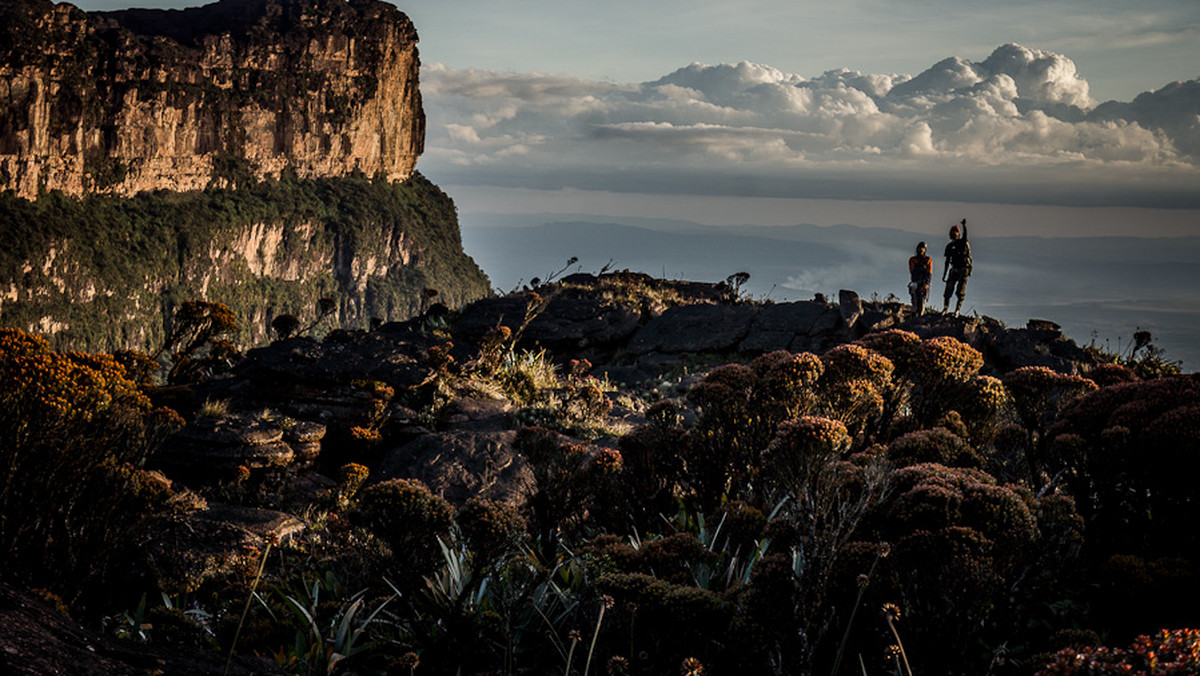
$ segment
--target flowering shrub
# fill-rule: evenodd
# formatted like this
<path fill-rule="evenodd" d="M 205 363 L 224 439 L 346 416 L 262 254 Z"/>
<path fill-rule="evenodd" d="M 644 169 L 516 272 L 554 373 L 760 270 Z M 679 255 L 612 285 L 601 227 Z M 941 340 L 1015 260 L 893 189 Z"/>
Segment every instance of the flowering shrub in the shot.
<path fill-rule="evenodd" d="M 723 642 L 734 614 L 734 606 L 719 595 L 693 586 L 672 583 L 643 573 L 616 573 L 602 576 L 597 582 L 599 589 L 615 598 L 617 608 L 626 609 L 614 617 L 613 635 L 633 638 L 635 651 L 646 649 L 655 651 L 648 658 L 660 662 L 677 664 L 688 656 L 715 653 Z M 639 642 L 639 632 L 631 633 L 631 627 L 656 627 L 652 641 Z M 622 652 L 630 646 L 626 640 L 620 648 Z M 651 673 L 666 673 L 660 669 Z"/>
<path fill-rule="evenodd" d="M 1012 401 L 1002 381 L 990 376 L 977 375 L 968 379 L 958 390 L 958 400 L 951 403 L 961 416 L 971 438 L 977 443 L 982 443 L 991 438 L 1007 418 L 1006 413 L 1011 409 Z"/>
<path fill-rule="evenodd" d="M 1137 374 L 1132 369 L 1120 364 L 1109 363 L 1099 365 L 1084 375 L 1084 377 L 1092 381 L 1099 387 L 1106 387 L 1111 385 L 1139 381 Z"/>
<path fill-rule="evenodd" d="M 913 348 L 911 366 L 913 377 L 929 382 L 965 381 L 976 374 L 983 365 L 983 355 L 962 341 L 946 336 L 928 338 Z"/>
<path fill-rule="evenodd" d="M 647 423 L 639 426 L 620 438 L 619 445 L 625 469 L 625 487 L 628 492 L 627 515 L 641 532 L 661 522 L 660 514 L 669 513 L 676 503 L 675 489 L 683 480 L 685 469 L 684 457 L 687 434 L 679 422 L 679 406 L 672 401 L 664 400 L 650 407 L 646 413 Z"/>
<path fill-rule="evenodd" d="M 809 484 L 843 453 L 849 448 L 851 440 L 844 425 L 839 421 L 816 417 L 805 416 L 793 421 L 786 421 L 779 426 L 778 434 L 764 453 L 763 459 L 764 475 L 768 480 L 775 481 L 793 491 L 802 490 L 802 486 Z"/>
<path fill-rule="evenodd" d="M 1189 524 L 1200 518 L 1200 508 L 1191 479 L 1200 461 L 1195 451 L 1195 440 L 1200 432 L 1200 377 L 1193 375 L 1111 385 L 1078 398 L 1066 406 L 1048 435 L 1053 435 L 1055 447 L 1065 450 L 1057 458 L 1088 524 L 1089 548 L 1098 554 L 1127 553 L 1164 555 L 1175 553 L 1191 557 L 1200 545 L 1200 536 Z"/>
<path fill-rule="evenodd" d="M 970 527 L 993 541 L 1026 545 L 1032 543 L 1038 534 L 1036 521 L 1027 500 L 1012 487 L 998 486 L 991 476 L 979 470 L 947 467 L 939 464 L 927 463 L 904 468 L 894 474 L 895 490 L 893 501 L 885 510 L 893 533 L 899 534 L 916 529 L 927 530 L 949 527 Z"/>
<path fill-rule="evenodd" d="M 906 366 L 906 376 L 910 384 L 909 408 L 920 427 L 932 425 L 948 410 L 955 409 L 972 420 L 980 413 L 991 413 L 993 409 L 985 408 L 979 411 L 967 410 L 972 396 L 984 383 L 972 386 L 977 373 L 983 364 L 982 354 L 963 342 L 951 337 L 942 336 L 923 340 L 911 348 Z M 986 398 L 978 403 L 986 404 Z"/>
<path fill-rule="evenodd" d="M 1094 647 L 1066 648 L 1054 654 L 1041 667 L 1036 676 L 1188 676 L 1200 672 L 1200 629 L 1184 629 L 1170 630 L 1164 629 L 1152 635 L 1140 635 L 1126 648 Z"/>
<path fill-rule="evenodd" d="M 896 376 L 908 379 L 912 378 L 915 353 L 921 343 L 921 339 L 916 334 L 898 329 L 890 329 L 885 331 L 871 334 L 859 340 L 858 344 L 887 358 L 893 363 Z"/>
<path fill-rule="evenodd" d="M 846 344 L 833 348 L 820 357 L 825 369 L 822 375 L 823 384 L 827 385 L 855 381 L 864 381 L 878 389 L 885 388 L 890 385 L 894 366 L 887 358 L 860 345 Z"/>
<path fill-rule="evenodd" d="M 348 463 L 339 468 L 337 485 L 334 490 L 335 504 L 340 510 L 349 506 L 356 495 L 369 476 L 369 469 L 365 466 L 355 463 Z"/>
<path fill-rule="evenodd" d="M 158 484 L 150 481 L 138 467 L 166 434 L 182 425 L 182 419 L 172 411 L 154 408 L 135 382 L 126 377 L 125 369 L 112 356 L 53 352 L 44 338 L 13 329 L 0 329 L 0 461 L 5 466 L 0 482 L 0 575 L 21 583 L 51 587 L 73 601 L 89 582 L 100 582 L 110 558 L 127 544 L 143 516 L 166 502 Z"/>
<path fill-rule="evenodd" d="M 887 448 L 887 458 L 900 465 L 911 465 L 925 463 L 936 463 L 948 466 L 981 468 L 984 459 L 960 437 L 940 427 L 929 430 L 922 430 L 905 435 L 891 442 Z"/>
<path fill-rule="evenodd" d="M 622 460 L 614 463 L 612 458 L 597 460 L 595 454 L 585 446 L 544 428 L 528 427 L 519 430 L 513 446 L 527 459 L 534 480 L 526 504 L 530 525 L 534 532 L 543 539 L 543 545 L 550 553 L 560 535 L 581 525 L 588 508 L 593 505 L 603 485 L 597 481 L 622 465 Z"/>
<path fill-rule="evenodd" d="M 591 540 L 584 551 L 603 560 L 620 572 L 653 575 L 660 579 L 677 584 L 687 584 L 692 582 L 692 568 L 699 563 L 716 561 L 716 555 L 703 545 L 692 533 L 677 533 L 663 538 L 642 540 L 636 547 L 613 535 L 602 535 Z"/>
<path fill-rule="evenodd" d="M 819 382 L 823 399 L 821 413 L 829 417 L 836 418 L 846 424 L 853 436 L 881 423 L 880 417 L 884 413 L 886 396 L 891 394 L 893 384 L 892 377 L 894 367 L 888 359 L 859 345 L 845 344 L 834 348 L 821 357 L 824 369 Z"/>
<path fill-rule="evenodd" d="M 755 393 L 756 399 L 772 409 L 769 415 L 778 419 L 791 418 L 808 413 L 816 403 L 815 386 L 825 369 L 821 359 L 809 353 L 794 354 L 786 351 L 777 351 L 757 357 L 750 365 L 759 380 Z"/>
<path fill-rule="evenodd" d="M 708 521 L 713 529 L 720 528 L 718 543 L 730 543 L 730 550 L 741 549 L 745 551 L 761 538 L 767 522 L 766 515 L 759 509 L 742 500 L 732 500 L 721 505 Z"/>
<path fill-rule="evenodd" d="M 1063 407 L 1073 399 L 1096 389 L 1096 383 L 1081 377 L 1061 374 L 1046 367 L 1022 367 L 1006 375 L 1003 382 L 1012 397 L 1018 416 L 1028 430 L 1037 431 L 1045 429 Z"/>

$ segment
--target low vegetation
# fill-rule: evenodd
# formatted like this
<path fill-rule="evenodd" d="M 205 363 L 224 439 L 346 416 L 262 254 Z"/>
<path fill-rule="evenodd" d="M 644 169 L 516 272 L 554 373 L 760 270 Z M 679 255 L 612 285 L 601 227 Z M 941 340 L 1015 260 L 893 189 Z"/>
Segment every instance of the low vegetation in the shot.
<path fill-rule="evenodd" d="M 1200 461 L 1200 382 L 1194 374 L 1144 378 L 1120 363 L 1071 376 L 1034 366 L 993 374 L 981 354 L 959 340 L 888 330 L 819 354 L 780 351 L 708 369 L 674 397 L 652 389 L 618 391 L 583 360 L 556 363 L 547 353 L 518 350 L 519 329 L 497 328 L 465 351 L 423 324 L 440 342 L 424 356 L 428 377 L 408 392 L 377 382 L 357 382 L 355 391 L 378 404 L 350 442 L 371 450 L 396 441 L 388 421 L 401 401 L 437 426 L 439 409 L 460 396 L 501 396 L 513 405 L 514 447 L 529 477 L 519 498 L 504 503 L 476 497 L 454 505 L 416 479 L 372 477 L 371 453 L 327 472 L 327 489 L 293 508 L 307 523 L 301 535 L 244 554 L 241 564 L 193 589 L 145 590 L 113 576 L 147 518 L 173 510 L 173 494 L 138 468 L 163 433 L 182 421 L 148 402 L 165 379 L 197 385 L 212 375 L 202 368 L 180 378 L 180 364 L 205 363 L 223 326 L 219 308 L 196 306 L 184 313 L 154 376 L 155 361 L 53 352 L 42 338 L 14 330 L 0 332 L 0 450 L 9 471 L 1 493 L 2 579 L 108 619 L 109 630 L 135 640 L 266 656 L 294 674 L 702 674 L 1194 674 L 1200 663 L 1194 604 L 1200 585 L 1199 503 L 1190 483 Z M 208 494 L 260 506 L 287 502 L 270 482 L 248 482 L 249 471 Z M 229 403 L 212 399 L 198 415 L 224 417 Z M 612 401 L 640 402 L 615 419 Z"/>

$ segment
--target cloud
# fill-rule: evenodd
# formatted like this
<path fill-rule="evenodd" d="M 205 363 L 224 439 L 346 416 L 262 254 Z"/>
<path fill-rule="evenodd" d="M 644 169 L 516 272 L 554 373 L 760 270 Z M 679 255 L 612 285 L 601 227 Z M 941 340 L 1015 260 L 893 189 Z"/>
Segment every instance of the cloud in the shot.
<path fill-rule="evenodd" d="M 979 63 L 956 57 L 944 59 L 919 74 L 865 74 L 840 68 L 809 78 L 748 62 L 712 65 L 694 63 L 652 81 L 636 84 L 598 82 L 564 75 L 453 69 L 436 64 L 425 68 L 421 77 L 430 129 L 422 170 L 457 183 L 651 192 L 886 199 L 960 199 L 1001 202 L 1104 203 L 1149 206 L 1198 206 L 1194 185 L 1200 174 L 1200 80 L 1173 84 L 1125 103 L 1096 104 L 1073 62 L 1063 55 L 1006 43 Z"/>

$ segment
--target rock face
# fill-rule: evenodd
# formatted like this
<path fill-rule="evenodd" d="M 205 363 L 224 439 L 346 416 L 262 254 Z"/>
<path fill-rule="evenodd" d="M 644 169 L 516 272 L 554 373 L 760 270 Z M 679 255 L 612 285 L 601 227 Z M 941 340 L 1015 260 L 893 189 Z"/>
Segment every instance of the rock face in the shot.
<path fill-rule="evenodd" d="M 186 299 L 219 302 L 232 308 L 243 331 L 231 340 L 242 346 L 262 343 L 270 334 L 270 321 L 280 314 L 296 315 L 302 327 L 315 322 L 320 299 L 332 300 L 336 309 L 318 329 L 367 327 L 373 319 L 401 320 L 425 310 L 425 288 L 439 290 L 438 301 L 453 307 L 490 294 L 490 282 L 463 250 L 453 201 L 413 169 L 423 146 L 425 122 L 418 85 L 417 35 L 408 17 L 383 0 L 225 0 L 188 10 L 131 10 L 91 13 L 47 0 L 0 1 L 0 242 L 0 323 L 48 335 L 56 347 L 87 350 L 154 349 L 161 344 L 175 308 Z"/>
<path fill-rule="evenodd" d="M 356 171 L 397 181 L 411 175 L 423 145 L 425 123 L 418 86 L 417 36 L 411 21 L 392 5 L 372 0 L 227 0 L 187 10 L 130 10 L 88 14 L 67 3 L 56 5 L 49 0 L 6 0 L 0 8 L 0 188 L 32 199 L 48 189 L 75 195 L 95 192 L 129 195 L 148 190 L 192 190 L 281 175 L 287 170 L 301 177 L 342 176 Z"/>
<path fill-rule="evenodd" d="M 441 301 L 453 307 L 490 294 L 490 282 L 463 249 L 453 201 L 419 173 L 400 183 L 352 177 L 269 181 L 237 189 L 214 189 L 184 193 L 154 192 L 127 198 L 95 194 L 79 200 L 52 194 L 33 202 L 0 193 L 0 313 L 0 324 L 46 334 L 58 348 L 110 351 L 121 347 L 151 351 L 162 343 L 176 307 L 187 299 L 224 303 L 236 314 L 241 331 L 230 339 L 241 345 L 261 344 L 270 336 L 270 321 L 284 313 L 295 315 L 304 329 L 317 320 L 320 300 L 328 297 L 334 311 L 315 328 L 321 333 L 335 327 L 366 328 L 373 318 L 404 319 L 422 310 L 424 288 L 438 289 Z"/>

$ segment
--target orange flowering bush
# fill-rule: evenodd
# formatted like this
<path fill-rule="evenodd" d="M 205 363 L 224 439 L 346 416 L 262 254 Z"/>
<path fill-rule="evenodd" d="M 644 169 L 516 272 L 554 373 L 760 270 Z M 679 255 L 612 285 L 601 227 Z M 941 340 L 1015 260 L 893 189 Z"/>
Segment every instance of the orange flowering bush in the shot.
<path fill-rule="evenodd" d="M 1097 389 L 1096 383 L 1081 377 L 1061 374 L 1046 367 L 1022 367 L 1004 376 L 1003 382 L 1012 397 L 1018 416 L 1027 429 L 1031 431 L 1044 430 L 1062 408 L 1073 399 L 1077 397 Z"/>
<path fill-rule="evenodd" d="M 951 433 L 943 427 L 927 430 L 922 430 L 905 435 L 888 444 L 887 458 L 900 465 L 911 465 L 925 463 L 937 463 L 948 466 L 980 468 L 983 464 L 983 458 L 960 437 Z"/>
<path fill-rule="evenodd" d="M 1054 653 L 1041 667 L 1035 676 L 1190 676 L 1200 672 L 1200 629 L 1184 629 L 1170 630 L 1164 629 L 1152 635 L 1140 635 L 1128 648 L 1118 648 L 1086 646 L 1077 648 L 1066 648 Z"/>
<path fill-rule="evenodd" d="M 777 351 L 757 357 L 750 365 L 759 380 L 756 392 L 757 399 L 772 409 L 771 414 L 779 420 L 809 413 L 816 402 L 815 386 L 825 370 L 825 366 L 821 359 L 809 353 L 794 354 L 787 351 Z"/>
<path fill-rule="evenodd" d="M 887 358 L 860 345 L 846 344 L 834 348 L 820 358 L 825 367 L 819 382 L 823 404 L 819 410 L 823 415 L 843 421 L 853 436 L 881 425 L 887 399 L 893 395 L 893 364 Z"/>
<path fill-rule="evenodd" d="M 1112 385 L 1137 381 L 1139 378 L 1133 370 L 1126 366 L 1119 364 L 1108 363 L 1099 365 L 1086 373 L 1084 377 L 1094 382 L 1099 387 L 1106 387 Z"/>
<path fill-rule="evenodd" d="M 911 385 L 908 404 L 920 427 L 931 425 L 948 410 L 963 408 L 970 393 L 969 385 L 983 365 L 983 357 L 978 351 L 963 342 L 951 337 L 942 336 L 923 340 L 912 348 L 907 366 L 907 376 Z"/>
<path fill-rule="evenodd" d="M 991 376 L 975 375 L 964 382 L 959 394 L 960 398 L 954 404 L 973 440 L 980 443 L 992 437 L 1006 418 L 1005 412 L 1011 410 L 1012 400 L 1002 381 Z"/>
<path fill-rule="evenodd" d="M 0 329 L 0 458 L 6 469 L 0 481 L 0 575 L 19 582 L 54 587 L 73 599 L 86 581 L 102 576 L 109 558 L 128 542 L 143 515 L 166 501 L 138 468 L 161 439 L 183 422 L 175 412 L 155 408 L 113 356 L 53 352 L 44 338 L 14 329 Z"/>
<path fill-rule="evenodd" d="M 887 358 L 894 364 L 896 377 L 911 378 L 914 364 L 915 353 L 921 343 L 921 339 L 916 334 L 898 329 L 890 329 L 885 331 L 868 335 L 859 340 L 858 344 Z"/>
<path fill-rule="evenodd" d="M 924 340 L 913 348 L 911 366 L 914 377 L 919 377 L 927 381 L 960 381 L 965 380 L 976 374 L 983 365 L 983 356 L 976 350 L 960 340 L 945 335 Z"/>
<path fill-rule="evenodd" d="M 794 490 L 811 482 L 844 452 L 849 449 L 851 439 L 844 424 L 839 421 L 825 418 L 805 416 L 792 421 L 785 421 L 779 427 L 777 435 L 763 455 L 764 476 Z"/>

